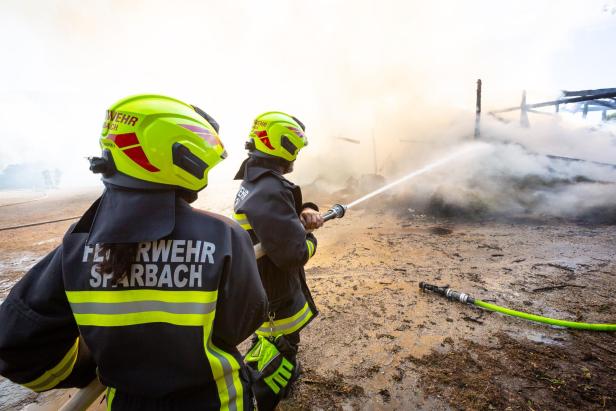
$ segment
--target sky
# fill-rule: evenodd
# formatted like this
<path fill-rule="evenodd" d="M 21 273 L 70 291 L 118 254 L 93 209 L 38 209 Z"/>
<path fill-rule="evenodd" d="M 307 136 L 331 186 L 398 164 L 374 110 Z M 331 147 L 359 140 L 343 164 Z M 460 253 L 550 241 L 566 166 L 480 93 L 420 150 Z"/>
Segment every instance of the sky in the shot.
<path fill-rule="evenodd" d="M 119 98 L 138 93 L 166 94 L 199 106 L 220 122 L 222 139 L 231 156 L 210 174 L 211 182 L 228 182 L 245 156 L 243 145 L 255 115 L 270 110 L 287 111 L 305 122 L 310 144 L 296 166 L 299 180 L 308 181 L 325 172 L 320 166 L 334 162 L 360 173 L 370 167 L 372 155 L 371 140 L 374 134 L 381 163 L 392 153 L 404 149 L 403 138 L 434 138 L 443 133 L 467 134 L 472 131 L 476 78 L 484 80 L 484 109 L 517 105 L 523 89 L 527 90 L 529 103 L 558 96 L 562 89 L 616 87 L 616 0 L 426 1 L 343 1 L 337 0 L 293 1 L 129 1 L 109 0 L 75 1 L 1 0 L 0 5 L 0 47 L 4 56 L 0 69 L 0 111 L 0 171 L 11 164 L 32 163 L 63 169 L 65 185 L 95 185 L 98 178 L 88 173 L 85 157 L 99 154 L 98 137 L 106 108 Z M 362 141 L 358 147 L 335 139 L 344 136 Z"/>

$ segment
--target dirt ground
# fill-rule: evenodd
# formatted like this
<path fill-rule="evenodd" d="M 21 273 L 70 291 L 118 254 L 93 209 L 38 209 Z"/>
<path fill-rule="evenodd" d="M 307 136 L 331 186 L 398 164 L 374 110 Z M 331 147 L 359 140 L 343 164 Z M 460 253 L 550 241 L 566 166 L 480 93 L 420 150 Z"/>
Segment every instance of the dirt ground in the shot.
<path fill-rule="evenodd" d="M 449 286 L 478 298 L 507 307 L 561 319 L 601 323 L 616 323 L 616 226 L 583 224 L 557 220 L 438 219 L 407 208 L 399 199 L 385 198 L 349 211 L 343 220 L 334 220 L 315 233 L 319 240 L 317 254 L 307 265 L 308 282 L 321 313 L 302 334 L 300 357 L 304 374 L 280 410 L 403 410 L 416 409 L 515 410 L 616 409 L 616 340 L 613 333 L 569 330 L 541 325 L 449 301 L 418 289 L 419 281 Z M 13 283 L 37 260 L 56 246 L 71 222 L 67 221 L 35 227 L 0 231 L 0 299 L 5 297 Z M 18 205 L 20 195 L 0 200 L 0 228 L 81 214 L 95 197 L 95 192 L 51 195 Z M 56 391 L 38 396 L 0 378 L 0 410 L 18 410 L 28 404 L 60 404 L 72 391 Z M 328 207 L 334 199 L 321 196 L 321 204 Z"/>

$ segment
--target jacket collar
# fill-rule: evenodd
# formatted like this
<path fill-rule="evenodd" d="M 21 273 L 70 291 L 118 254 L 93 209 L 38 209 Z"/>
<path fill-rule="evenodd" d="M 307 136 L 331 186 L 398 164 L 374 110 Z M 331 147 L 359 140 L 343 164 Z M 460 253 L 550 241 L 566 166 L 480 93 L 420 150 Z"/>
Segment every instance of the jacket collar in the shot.
<path fill-rule="evenodd" d="M 248 157 L 242 164 L 239 169 L 234 179 L 237 180 L 242 180 L 250 182 L 254 182 L 255 181 L 264 175 L 269 174 L 275 177 L 284 183 L 291 188 L 294 188 L 296 185 L 287 179 L 282 175 L 276 171 L 266 167 L 260 165 L 256 165 L 252 157 Z"/>
<path fill-rule="evenodd" d="M 153 241 L 167 236 L 175 229 L 175 212 L 177 203 L 181 203 L 184 201 L 176 198 L 175 190 L 146 191 L 121 189 L 106 183 L 106 189 L 102 196 L 93 204 L 76 225 L 73 232 L 89 232 L 87 244 L 106 243 L 131 243 Z"/>

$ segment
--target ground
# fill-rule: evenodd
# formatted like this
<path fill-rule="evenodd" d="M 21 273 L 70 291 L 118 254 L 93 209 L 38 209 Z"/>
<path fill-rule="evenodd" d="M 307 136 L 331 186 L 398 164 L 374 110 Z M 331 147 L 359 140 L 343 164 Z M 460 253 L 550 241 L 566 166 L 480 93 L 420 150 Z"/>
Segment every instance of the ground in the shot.
<path fill-rule="evenodd" d="M 332 221 L 316 233 L 319 240 L 317 254 L 307 266 L 307 278 L 321 314 L 303 331 L 300 358 L 304 374 L 288 399 L 281 404 L 280 410 L 359 409 L 367 410 L 448 409 L 482 410 L 489 409 L 565 410 L 616 409 L 616 341 L 613 333 L 570 330 L 533 323 L 450 301 L 436 295 L 420 291 L 418 285 L 422 281 L 446 286 L 506 307 L 561 319 L 601 323 L 616 323 L 616 226 L 587 224 L 552 219 L 508 220 L 484 218 L 445 220 L 410 210 L 401 199 L 388 197 L 349 211 L 343 219 Z M 41 226 L 0 231 L 0 298 L 4 298 L 12 285 L 28 267 L 60 242 L 70 220 Z M 94 192 L 65 195 L 56 194 L 19 205 L 23 194 L 0 200 L 0 228 L 79 215 L 96 196 Z M 0 410 L 17 410 L 29 403 L 57 407 L 72 391 L 55 391 L 38 397 L 4 380 L 0 380 Z M 326 206 L 339 199 L 320 195 L 320 203 Z"/>

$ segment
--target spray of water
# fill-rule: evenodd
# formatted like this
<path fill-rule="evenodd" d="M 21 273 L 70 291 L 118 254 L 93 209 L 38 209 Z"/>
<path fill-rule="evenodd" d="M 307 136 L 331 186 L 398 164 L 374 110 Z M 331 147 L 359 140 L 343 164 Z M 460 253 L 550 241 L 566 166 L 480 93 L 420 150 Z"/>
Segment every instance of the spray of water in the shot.
<path fill-rule="evenodd" d="M 355 200 L 347 205 L 347 209 L 352 208 L 352 207 L 378 195 L 402 183 L 432 170 L 464 155 L 477 150 L 484 145 L 478 144 L 474 144 L 466 146 L 460 150 L 446 156 L 404 176 L 382 187 Z"/>

